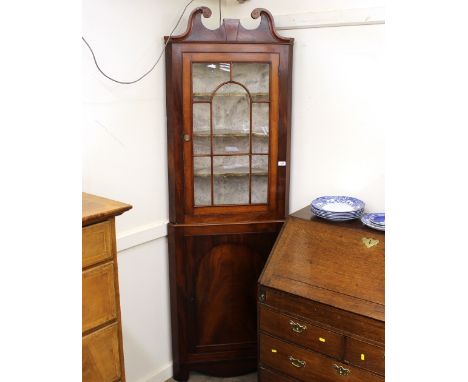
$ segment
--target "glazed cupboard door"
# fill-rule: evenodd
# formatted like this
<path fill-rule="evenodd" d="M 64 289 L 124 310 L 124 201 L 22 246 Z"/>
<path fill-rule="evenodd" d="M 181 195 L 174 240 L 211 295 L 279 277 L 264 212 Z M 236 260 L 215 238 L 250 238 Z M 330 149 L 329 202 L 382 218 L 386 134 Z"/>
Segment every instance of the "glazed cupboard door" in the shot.
<path fill-rule="evenodd" d="M 183 53 L 183 93 L 184 149 L 185 210 L 187 215 L 197 217 L 220 214 L 265 213 L 276 210 L 276 194 L 278 151 L 278 111 L 279 55 L 272 53 Z"/>

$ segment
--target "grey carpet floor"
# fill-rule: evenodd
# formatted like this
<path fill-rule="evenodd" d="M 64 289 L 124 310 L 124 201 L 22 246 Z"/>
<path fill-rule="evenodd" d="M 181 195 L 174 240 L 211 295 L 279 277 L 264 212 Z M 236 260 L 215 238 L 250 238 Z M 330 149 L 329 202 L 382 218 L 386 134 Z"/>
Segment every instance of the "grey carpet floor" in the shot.
<path fill-rule="evenodd" d="M 188 382 L 257 382 L 257 374 L 255 373 L 250 374 L 242 376 L 230 378 L 221 378 L 211 377 L 204 375 L 196 373 L 190 373 L 190 377 Z M 172 378 L 165 382 L 176 382 Z"/>

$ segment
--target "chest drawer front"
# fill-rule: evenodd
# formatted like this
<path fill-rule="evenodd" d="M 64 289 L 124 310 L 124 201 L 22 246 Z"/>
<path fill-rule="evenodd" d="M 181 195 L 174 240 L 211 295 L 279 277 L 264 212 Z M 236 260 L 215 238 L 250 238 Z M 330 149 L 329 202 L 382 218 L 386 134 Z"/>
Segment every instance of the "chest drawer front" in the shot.
<path fill-rule="evenodd" d="M 322 304 L 314 301 L 308 300 L 292 295 L 274 291 L 266 287 L 264 292 L 265 298 L 265 304 L 282 311 L 294 312 L 294 314 L 307 318 L 313 321 L 320 322 L 340 330 L 360 336 L 374 341 L 383 343 L 385 336 L 385 327 L 384 322 L 366 317 L 356 315 L 346 311 Z"/>
<path fill-rule="evenodd" d="M 82 266 L 86 267 L 108 259 L 112 258 L 113 254 L 112 245 L 112 221 L 106 221 L 101 223 L 96 224 L 85 227 L 82 230 Z"/>
<path fill-rule="evenodd" d="M 341 358 L 344 350 L 344 337 L 338 334 L 313 325 L 301 319 L 291 316 L 279 313 L 260 305 L 260 309 L 259 313 L 260 319 L 260 330 L 273 334 L 273 335 L 287 340 L 335 358 Z"/>
<path fill-rule="evenodd" d="M 82 328 L 83 332 L 116 318 L 117 314 L 116 301 L 116 297 L 114 285 L 114 266 L 112 262 L 83 272 L 82 279 Z"/>
<path fill-rule="evenodd" d="M 287 343 L 264 334 L 260 334 L 260 363 L 277 370 L 303 382 L 319 381 L 324 382 L 346 381 L 349 382 L 380 382 L 384 380 L 381 376 L 344 364 L 315 352 Z"/>
<path fill-rule="evenodd" d="M 90 382 L 117 381 L 121 376 L 121 369 L 119 352 L 118 327 L 116 323 L 83 337 L 82 342 L 82 359 L 83 357 L 82 369 L 83 381 Z"/>
<path fill-rule="evenodd" d="M 296 380 L 278 374 L 269 369 L 266 369 L 262 367 L 259 367 L 258 372 L 258 381 L 261 382 L 295 382 Z"/>
<path fill-rule="evenodd" d="M 351 338 L 347 338 L 345 356 L 345 360 L 352 364 L 375 372 L 379 374 L 384 375 L 385 366 L 384 349 L 385 348 L 376 346 Z"/>

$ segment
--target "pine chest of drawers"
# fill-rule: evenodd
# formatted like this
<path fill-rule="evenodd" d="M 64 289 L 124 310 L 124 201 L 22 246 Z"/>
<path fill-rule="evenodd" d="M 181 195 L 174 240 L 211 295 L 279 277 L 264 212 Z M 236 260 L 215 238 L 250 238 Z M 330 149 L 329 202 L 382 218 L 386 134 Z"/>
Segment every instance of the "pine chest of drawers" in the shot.
<path fill-rule="evenodd" d="M 384 333 L 385 329 L 384 308 L 384 233 L 366 227 L 358 220 L 347 222 L 329 222 L 312 216 L 308 207 L 289 216 L 278 238 L 259 281 L 258 297 L 259 357 L 259 382 L 297 381 L 312 382 L 331 382 L 336 381 L 363 382 L 384 381 Z"/>
<path fill-rule="evenodd" d="M 83 193 L 82 198 L 82 338 L 82 382 L 110 382 L 125 381 L 120 313 L 115 230 L 115 216 L 119 215 L 131 208 L 130 205 Z"/>

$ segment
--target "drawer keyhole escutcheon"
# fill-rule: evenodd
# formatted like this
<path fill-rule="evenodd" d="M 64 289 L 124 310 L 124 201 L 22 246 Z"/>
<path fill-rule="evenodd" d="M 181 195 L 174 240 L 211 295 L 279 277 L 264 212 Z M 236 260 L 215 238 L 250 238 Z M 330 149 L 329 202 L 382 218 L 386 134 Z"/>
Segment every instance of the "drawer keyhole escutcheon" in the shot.
<path fill-rule="evenodd" d="M 262 292 L 260 293 L 258 298 L 260 302 L 265 302 L 266 298 L 265 292 Z"/>
<path fill-rule="evenodd" d="M 305 325 L 303 325 L 292 320 L 290 320 L 289 323 L 293 331 L 297 333 L 301 333 L 306 330 L 307 330 L 307 326 Z"/>
<path fill-rule="evenodd" d="M 351 372 L 350 370 L 341 366 L 335 364 L 331 367 L 333 367 L 338 375 L 342 376 L 346 376 L 350 374 Z"/>
<path fill-rule="evenodd" d="M 299 368 L 305 367 L 306 363 L 304 360 L 297 359 L 292 356 L 288 356 L 290 357 L 288 358 L 290 362 L 294 367 Z"/>
<path fill-rule="evenodd" d="M 319 341 L 325 343 L 326 342 L 325 338 L 321 337 L 319 337 Z"/>
<path fill-rule="evenodd" d="M 363 237 L 362 240 L 362 241 L 367 248 L 370 248 L 378 244 L 379 242 L 379 240 L 370 238 Z"/>

